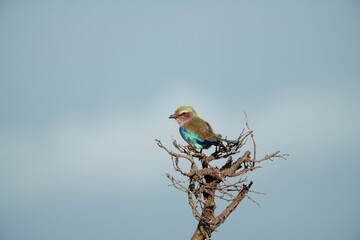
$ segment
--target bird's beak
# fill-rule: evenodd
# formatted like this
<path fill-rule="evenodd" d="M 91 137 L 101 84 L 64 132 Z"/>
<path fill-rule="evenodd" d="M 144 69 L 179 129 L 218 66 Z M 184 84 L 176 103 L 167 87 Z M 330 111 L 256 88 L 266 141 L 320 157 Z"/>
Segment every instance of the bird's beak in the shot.
<path fill-rule="evenodd" d="M 169 119 L 174 119 L 178 117 L 176 114 L 173 114 L 169 116 Z"/>

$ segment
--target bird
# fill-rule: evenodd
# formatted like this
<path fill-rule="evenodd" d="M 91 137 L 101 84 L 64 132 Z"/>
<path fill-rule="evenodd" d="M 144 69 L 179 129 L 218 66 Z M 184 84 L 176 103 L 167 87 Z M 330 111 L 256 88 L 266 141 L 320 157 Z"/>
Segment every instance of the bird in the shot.
<path fill-rule="evenodd" d="M 183 139 L 190 145 L 196 149 L 207 149 L 214 145 L 217 146 L 221 144 L 222 139 L 220 134 L 215 134 L 210 124 L 198 116 L 197 112 L 190 106 L 181 106 L 176 109 L 175 113 L 169 116 L 170 119 L 174 119 L 178 122 L 179 126 L 179 131 Z"/>

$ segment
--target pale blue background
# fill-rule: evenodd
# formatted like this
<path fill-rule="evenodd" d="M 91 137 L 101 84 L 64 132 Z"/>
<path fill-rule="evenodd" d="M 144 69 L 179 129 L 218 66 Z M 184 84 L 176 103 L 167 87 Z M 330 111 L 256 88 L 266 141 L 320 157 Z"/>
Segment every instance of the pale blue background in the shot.
<path fill-rule="evenodd" d="M 19 1 L 1 0 L 0 5 L 0 240 L 157 239 L 189 240 L 196 226 L 184 193 L 169 187 L 164 172 L 174 173 L 169 156 L 155 145 L 154 139 L 159 138 L 169 147 L 173 137 L 180 141 L 176 122 L 166 119 L 179 105 L 193 105 L 202 117 L 209 121 L 217 132 L 232 138 L 244 127 L 243 111 L 247 111 L 250 123 L 256 134 L 259 156 L 278 149 L 291 155 L 289 159 L 268 163 L 248 177 L 255 181 L 252 189 L 268 195 L 250 195 L 262 205 L 260 209 L 247 198 L 213 236 L 213 239 L 308 239 L 360 239 L 360 143 L 360 4 L 359 0 L 189 1 L 51 1 L 45 0 Z"/>

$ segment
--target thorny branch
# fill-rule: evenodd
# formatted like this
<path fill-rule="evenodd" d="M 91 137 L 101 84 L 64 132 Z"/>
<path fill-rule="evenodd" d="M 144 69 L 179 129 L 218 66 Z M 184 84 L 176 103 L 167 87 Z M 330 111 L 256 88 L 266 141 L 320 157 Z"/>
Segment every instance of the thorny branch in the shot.
<path fill-rule="evenodd" d="M 188 197 L 188 202 L 191 208 L 194 218 L 199 221 L 198 226 L 192 238 L 193 240 L 202 239 L 210 239 L 211 233 L 219 227 L 236 208 L 241 201 L 246 197 L 255 203 L 259 204 L 248 196 L 249 192 L 255 192 L 249 190 L 254 183 L 247 180 L 246 173 L 262 167 L 255 165 L 269 160 L 272 161 L 276 158 L 286 159 L 287 154 L 283 154 L 278 151 L 269 154 L 259 159 L 256 158 L 256 144 L 253 131 L 249 126 L 246 113 L 245 112 L 246 127 L 234 141 L 221 141 L 210 156 L 198 151 L 190 146 L 185 146 L 178 143 L 174 140 L 173 145 L 177 150 L 176 152 L 169 149 L 162 144 L 160 140 L 155 140 L 158 146 L 166 151 L 171 157 L 174 170 L 178 172 L 187 179 L 184 181 L 180 181 L 168 173 L 165 175 L 171 182 L 172 186 L 186 193 Z M 216 198 L 230 203 L 219 215 L 215 216 Z M 245 151 L 233 162 L 233 157 L 237 154 L 239 154 L 249 138 L 251 139 L 253 148 L 253 157 L 249 151 Z M 226 158 L 226 162 L 219 168 L 210 166 L 211 161 L 217 161 Z M 186 171 L 180 167 L 179 163 L 182 159 L 186 160 L 190 165 Z"/>

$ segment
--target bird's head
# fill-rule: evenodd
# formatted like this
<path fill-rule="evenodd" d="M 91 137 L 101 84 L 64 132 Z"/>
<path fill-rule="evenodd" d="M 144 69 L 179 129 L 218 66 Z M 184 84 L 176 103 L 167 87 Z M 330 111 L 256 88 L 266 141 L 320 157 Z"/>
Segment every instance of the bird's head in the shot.
<path fill-rule="evenodd" d="M 168 117 L 174 119 L 181 125 L 182 125 L 193 118 L 195 116 L 197 116 L 197 114 L 195 110 L 192 107 L 188 106 L 182 106 L 178 108 L 177 108 L 174 114 L 173 114 Z"/>

